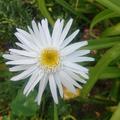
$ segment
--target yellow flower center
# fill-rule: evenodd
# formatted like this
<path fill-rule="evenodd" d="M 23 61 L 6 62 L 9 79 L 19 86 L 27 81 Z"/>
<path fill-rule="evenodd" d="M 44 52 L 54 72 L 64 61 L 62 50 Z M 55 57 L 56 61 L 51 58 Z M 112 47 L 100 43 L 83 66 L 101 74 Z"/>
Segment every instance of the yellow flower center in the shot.
<path fill-rule="evenodd" d="M 58 50 L 51 48 L 46 48 L 42 50 L 39 57 L 39 62 L 41 67 L 45 70 L 50 70 L 48 71 L 54 70 L 59 66 L 60 62 L 60 54 Z"/>

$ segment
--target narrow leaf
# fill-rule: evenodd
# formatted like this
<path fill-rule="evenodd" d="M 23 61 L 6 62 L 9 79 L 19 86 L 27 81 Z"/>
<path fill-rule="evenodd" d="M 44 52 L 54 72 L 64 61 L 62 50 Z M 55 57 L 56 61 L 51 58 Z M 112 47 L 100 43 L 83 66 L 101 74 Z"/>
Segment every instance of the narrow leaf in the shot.
<path fill-rule="evenodd" d="M 97 2 L 112 10 L 113 11 L 117 12 L 120 16 L 120 6 L 119 2 L 120 2 L 119 0 L 116 1 L 118 2 L 113 2 L 116 0 L 112 1 L 114 0 L 96 0 Z"/>
<path fill-rule="evenodd" d="M 113 115 L 112 116 L 110 120 L 120 120 L 120 103 L 119 103 L 117 108 Z"/>
<path fill-rule="evenodd" d="M 81 92 L 81 97 L 87 97 L 89 93 L 94 86 L 97 81 L 100 77 L 100 76 L 103 72 L 105 69 L 111 62 L 112 61 L 118 57 L 119 55 L 120 57 L 120 51 L 119 53 L 120 49 L 120 44 L 118 44 L 114 46 L 105 53 L 102 57 L 97 63 L 92 71 L 91 70 L 90 78 L 87 83 L 83 88 Z"/>
<path fill-rule="evenodd" d="M 120 23 L 118 23 L 118 24 L 108 28 L 104 31 L 103 32 L 101 35 L 101 37 L 112 36 L 116 35 L 120 35 Z"/>
<path fill-rule="evenodd" d="M 115 17 L 119 17 L 120 15 L 118 14 L 116 14 L 118 13 L 108 9 L 106 9 L 104 10 L 95 16 L 92 21 L 90 27 L 90 31 L 92 31 L 93 27 L 97 24 L 104 20 Z"/>

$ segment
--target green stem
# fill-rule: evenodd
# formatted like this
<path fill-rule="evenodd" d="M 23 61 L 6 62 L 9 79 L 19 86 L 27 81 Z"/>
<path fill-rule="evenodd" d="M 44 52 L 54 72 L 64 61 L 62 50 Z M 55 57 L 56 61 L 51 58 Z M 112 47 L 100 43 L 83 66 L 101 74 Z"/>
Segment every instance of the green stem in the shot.
<path fill-rule="evenodd" d="M 37 0 L 38 7 L 42 15 L 48 19 L 49 23 L 53 26 L 54 25 L 54 21 L 50 14 L 49 13 L 46 7 L 46 5 L 45 0 Z"/>
<path fill-rule="evenodd" d="M 58 120 L 58 115 L 57 106 L 54 102 L 54 120 Z"/>

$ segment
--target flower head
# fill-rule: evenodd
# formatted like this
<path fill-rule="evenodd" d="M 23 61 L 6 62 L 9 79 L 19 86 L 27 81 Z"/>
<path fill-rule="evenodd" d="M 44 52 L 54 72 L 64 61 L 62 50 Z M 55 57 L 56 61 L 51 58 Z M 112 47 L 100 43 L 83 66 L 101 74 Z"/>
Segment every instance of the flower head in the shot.
<path fill-rule="evenodd" d="M 13 72 L 21 72 L 21 73 L 11 78 L 12 81 L 16 81 L 21 80 L 26 78 L 30 78 L 26 85 L 23 92 L 26 96 L 34 89 L 37 84 L 39 84 L 38 93 L 37 97 L 35 98 L 39 105 L 43 94 L 48 82 L 50 87 L 51 93 L 55 103 L 58 103 L 57 87 L 58 89 L 61 97 L 63 97 L 63 87 L 67 88 L 70 92 L 75 93 L 76 93 L 76 88 L 82 88 L 80 84 L 81 83 L 86 83 L 86 81 L 89 77 L 88 76 L 88 70 L 87 68 L 80 65 L 81 62 L 89 61 L 93 61 L 94 59 L 90 57 L 87 57 L 83 56 L 91 52 L 89 51 L 91 50 L 84 50 L 80 48 L 84 46 L 85 46 L 89 43 L 86 41 L 84 41 L 71 44 L 70 43 L 75 37 L 78 34 L 79 30 L 74 31 L 70 36 L 67 36 L 67 35 L 72 24 L 72 19 L 69 20 L 65 26 L 64 25 L 64 20 L 59 19 L 56 21 L 51 35 L 49 30 L 48 27 L 48 23 L 47 19 L 43 19 L 42 21 L 37 24 L 33 19 L 32 23 L 32 27 L 31 29 L 28 25 L 28 32 L 25 31 L 17 28 L 17 33 L 16 31 L 15 35 L 18 39 L 20 41 L 15 44 L 20 48 L 18 49 L 9 49 L 9 54 L 4 54 L 3 57 L 9 60 L 6 64 L 11 66 L 9 70 Z"/>

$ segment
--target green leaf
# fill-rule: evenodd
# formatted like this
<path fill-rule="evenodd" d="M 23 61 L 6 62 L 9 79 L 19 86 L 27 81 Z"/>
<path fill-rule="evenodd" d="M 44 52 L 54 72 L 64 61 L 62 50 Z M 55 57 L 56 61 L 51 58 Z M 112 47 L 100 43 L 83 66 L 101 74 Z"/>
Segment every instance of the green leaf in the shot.
<path fill-rule="evenodd" d="M 103 79 L 104 80 L 104 79 L 113 79 L 114 80 L 115 78 L 120 78 L 120 68 L 117 68 L 117 67 L 108 67 L 104 69 L 103 73 L 100 75 L 100 79 Z M 93 67 L 90 68 L 90 73 L 95 68 Z M 91 74 L 91 73 L 90 74 Z"/>
<path fill-rule="evenodd" d="M 113 115 L 112 116 L 110 120 L 120 120 L 120 103 L 119 103 L 117 108 Z"/>
<path fill-rule="evenodd" d="M 48 19 L 49 23 L 53 26 L 54 25 L 54 21 L 48 11 L 46 7 L 45 0 L 37 0 L 38 7 L 42 15 Z"/>
<path fill-rule="evenodd" d="M 100 76 L 108 65 L 119 56 L 120 56 L 120 51 L 119 53 L 120 49 L 120 44 L 118 44 L 114 46 L 105 53 L 102 57 L 97 63 L 92 71 L 91 70 L 90 78 L 87 83 L 86 83 L 81 91 L 81 97 L 87 97 L 89 93 L 94 86 L 97 81 L 100 77 Z"/>
<path fill-rule="evenodd" d="M 101 73 L 100 79 L 114 79 L 112 78 L 116 79 L 114 78 L 120 78 L 120 68 L 114 67 L 109 67 L 105 68 L 105 69 L 102 74 Z"/>
<path fill-rule="evenodd" d="M 120 37 L 104 37 L 106 38 L 101 38 L 88 40 L 88 46 L 84 47 L 86 49 L 96 50 L 99 49 L 112 47 L 113 45 L 118 44 L 120 43 Z"/>
<path fill-rule="evenodd" d="M 115 2 L 114 3 L 115 0 L 96 0 L 97 2 L 103 5 L 111 10 L 117 12 L 120 16 L 120 0 L 118 0 Z"/>
<path fill-rule="evenodd" d="M 118 24 L 108 28 L 104 31 L 103 32 L 101 35 L 101 37 L 112 36 L 116 35 L 120 35 L 120 23 L 118 23 Z"/>
<path fill-rule="evenodd" d="M 119 15 L 115 12 L 108 9 L 106 9 L 104 10 L 95 16 L 92 21 L 90 27 L 90 31 L 92 31 L 93 27 L 97 24 L 104 20 L 115 17 L 119 17 L 120 15 Z"/>
<path fill-rule="evenodd" d="M 12 114 L 19 116 L 31 116 L 35 115 L 36 112 L 38 108 L 37 104 L 35 102 L 35 92 L 32 92 L 27 98 L 24 94 L 23 96 L 23 91 L 19 91 L 17 96 L 16 97 L 12 102 L 11 106 L 12 112 Z"/>

